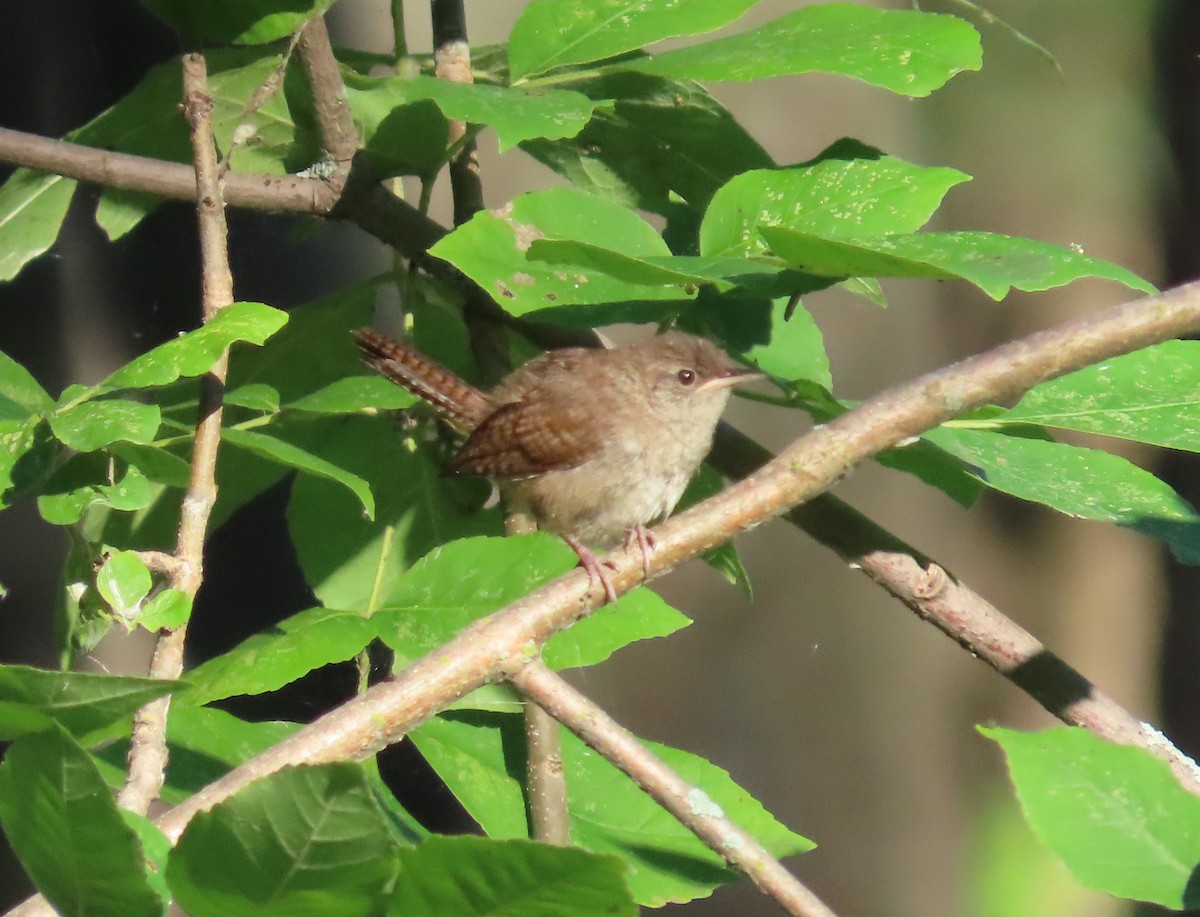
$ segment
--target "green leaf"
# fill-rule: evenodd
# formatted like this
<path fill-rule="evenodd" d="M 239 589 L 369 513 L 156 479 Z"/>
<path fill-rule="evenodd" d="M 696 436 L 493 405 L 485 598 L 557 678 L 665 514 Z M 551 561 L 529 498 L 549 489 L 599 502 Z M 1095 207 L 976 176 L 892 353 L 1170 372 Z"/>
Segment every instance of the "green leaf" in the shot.
<path fill-rule="evenodd" d="M 667 38 L 697 34 L 716 30 L 736 20 L 759 0 L 696 0 L 683 4 L 669 0 L 609 0 L 581 5 L 573 0 L 536 0 L 525 7 L 512 30 L 509 46 L 509 66 L 513 81 L 554 68 L 609 58 Z"/>
<path fill-rule="evenodd" d="M 237 695 L 254 695 L 276 690 L 322 666 L 351 659 L 377 635 L 374 623 L 359 613 L 322 608 L 314 608 L 296 614 L 273 626 L 267 631 L 250 637 L 232 649 L 200 665 L 187 675 L 188 688 L 178 697 L 179 704 L 202 705 Z"/>
<path fill-rule="evenodd" d="M 373 520 L 375 512 L 375 502 L 368 483 L 357 475 L 293 444 L 273 436 L 248 430 L 232 428 L 224 428 L 222 438 L 232 445 L 274 462 L 322 478 L 334 481 L 351 491 L 359 501 L 368 518 Z"/>
<path fill-rule="evenodd" d="M 775 378 L 793 382 L 804 380 L 815 382 L 827 388 L 832 388 L 832 377 L 821 331 L 809 312 L 798 302 L 790 307 L 787 300 L 780 299 L 772 302 L 771 337 L 768 343 L 753 347 L 744 353 L 744 358 Z"/>
<path fill-rule="evenodd" d="M 222 309 L 207 324 L 165 343 L 138 357 L 112 374 L 97 387 L 101 392 L 127 388 L 136 389 L 167 385 L 183 377 L 200 376 L 210 371 L 221 353 L 233 343 L 244 342 L 260 345 L 286 324 L 288 316 L 284 312 L 259 303 L 242 302 L 232 304 Z"/>
<path fill-rule="evenodd" d="M 1032 388 L 1014 408 L 994 419 L 997 424 L 1022 423 L 1082 431 L 1195 452 L 1200 450 L 1200 342 L 1172 340 L 1097 364 Z"/>
<path fill-rule="evenodd" d="M 738 586 L 749 600 L 753 600 L 753 587 L 748 573 L 743 564 L 739 553 L 733 541 L 729 540 L 707 551 L 702 555 L 702 559 L 729 583 Z M 715 495 L 725 488 L 724 478 L 710 466 L 705 463 L 697 472 L 689 484 L 675 512 L 679 512 Z"/>
<path fill-rule="evenodd" d="M 289 35 L 315 15 L 323 13 L 334 0 L 212 0 L 199 4 L 185 0 L 143 0 L 144 5 L 188 39 L 204 39 L 218 43 L 265 44 Z"/>
<path fill-rule="evenodd" d="M 37 501 L 39 511 L 46 521 L 56 525 L 71 525 L 79 521 L 87 510 L 93 506 L 107 506 L 120 511 L 132 511 L 144 508 L 152 502 L 154 494 L 150 483 L 138 468 L 99 452 L 94 452 L 73 456 L 51 475 Z"/>
<path fill-rule="evenodd" d="M 1116 281 L 1138 291 L 1153 294 L 1156 288 L 1123 268 L 1076 252 L 1033 240 L 980 232 L 939 232 L 849 239 L 835 239 L 785 228 L 765 226 L 759 230 L 776 254 L 800 270 L 826 276 L 849 277 L 866 275 L 942 279 L 965 279 L 999 301 L 1013 288 L 1032 292 L 1061 286 L 1087 276 Z"/>
<path fill-rule="evenodd" d="M 330 296 L 290 311 L 287 325 L 260 348 L 242 352 L 231 365 L 228 385 L 229 391 L 239 391 L 252 384 L 256 386 L 260 405 L 267 385 L 277 394 L 273 400 L 285 404 L 292 404 L 350 377 L 365 377 L 350 331 L 371 321 L 376 296 L 380 283 L 368 282 L 345 288 Z"/>
<path fill-rule="evenodd" d="M 593 917 L 598 914 L 633 917 L 639 913 L 623 882 L 624 865 L 616 858 L 591 854 L 577 849 L 517 840 L 498 841 L 475 837 L 448 837 L 433 836 L 415 847 L 399 850 L 400 871 L 387 913 L 393 917 L 461 917 L 468 914 L 510 914 L 525 917 Z"/>
<path fill-rule="evenodd" d="M 0 740 L 9 740 L 56 723 L 73 735 L 82 736 L 95 732 L 129 717 L 145 703 L 172 692 L 180 686 L 178 682 L 73 672 L 55 672 L 14 665 L 0 665 Z"/>
<path fill-rule="evenodd" d="M 153 892 L 144 874 L 142 846 L 135 831 L 126 824 L 102 779 L 86 752 L 61 730 L 53 729 L 17 740 L 7 751 L 0 767 L 0 822 L 7 840 L 39 890 L 56 910 L 65 915 L 108 915 L 130 917 L 159 917 L 165 913 L 165 903 Z"/>
<path fill-rule="evenodd" d="M 18 168 L 0 188 L 0 282 L 13 279 L 26 264 L 46 251 L 54 244 L 76 187 L 76 182 L 57 175 L 51 175 Z"/>
<path fill-rule="evenodd" d="M 171 586 L 159 592 L 147 601 L 137 618 L 137 624 L 151 632 L 177 629 L 189 620 L 192 609 L 192 600 L 184 593 Z"/>
<path fill-rule="evenodd" d="M 636 902 L 651 907 L 703 897 L 716 887 L 740 877 L 725 866 L 724 861 L 648 797 L 634 783 L 564 729 L 563 734 L 563 762 L 567 783 L 572 843 L 589 851 L 616 855 L 632 867 L 625 877 Z M 492 838 L 524 837 L 527 832 L 523 795 L 524 765 L 517 750 L 524 747 L 519 717 L 501 714 L 457 713 L 433 718 L 414 731 L 412 739 L 469 812 Z M 717 804 L 725 814 L 778 856 L 809 850 L 812 844 L 779 824 L 722 770 L 694 755 L 647 741 L 644 745 L 693 785 L 708 804 Z"/>
<path fill-rule="evenodd" d="M 24 420 L 0 420 L 0 508 L 10 505 L 23 493 L 41 483 L 50 472 L 59 449 L 48 428 L 37 415 Z"/>
<path fill-rule="evenodd" d="M 909 11 L 892 11 L 832 2 L 800 9 L 760 27 L 742 33 L 620 64 L 645 72 L 698 81 L 747 81 L 816 71 L 844 75 L 906 96 L 925 97 L 961 71 L 981 69 L 982 55 L 978 33 L 965 21 L 954 17 Z"/>
<path fill-rule="evenodd" d="M 166 883 L 165 870 L 172 845 L 170 841 L 154 822 L 147 817 L 122 808 L 119 811 L 126 824 L 136 833 L 144 854 L 143 873 L 147 883 L 157 897 L 166 905 L 170 900 L 170 893 Z"/>
<path fill-rule="evenodd" d="M 322 388 L 287 404 L 285 409 L 320 414 L 341 414 L 368 411 L 387 411 L 408 408 L 421 400 L 399 386 L 378 375 L 349 377 L 337 380 Z"/>
<path fill-rule="evenodd" d="M 476 83 L 468 84 L 442 80 L 429 76 L 362 77 L 349 72 L 345 74 L 348 100 L 359 118 L 364 111 L 378 119 L 396 107 L 431 99 L 448 118 L 489 126 L 496 131 L 501 154 L 527 139 L 542 138 L 552 140 L 577 135 L 590 118 L 598 103 L 577 92 L 559 89 L 527 89 Z M 370 100 L 366 108 L 357 103 L 362 97 L 373 93 L 382 97 Z M 370 136 L 375 125 L 368 123 L 364 125 L 364 134 Z"/>
<path fill-rule="evenodd" d="M 635 213 L 591 195 L 568 189 L 554 189 L 522 195 L 500 211 L 482 211 L 432 247 L 429 253 L 453 264 L 483 287 L 505 310 L 517 316 L 570 304 L 595 306 L 630 301 L 687 299 L 694 295 L 674 287 L 649 287 L 619 281 L 597 271 L 581 268 L 568 270 L 525 258 L 532 243 L 543 238 L 581 240 L 633 257 L 671 255 L 659 234 Z M 630 320 L 646 321 L 661 313 L 636 308 L 622 312 L 610 308 L 602 313 L 609 318 L 622 314 Z M 594 317 L 601 311 L 594 309 L 588 312 Z"/>
<path fill-rule="evenodd" d="M 531 140 L 522 145 L 524 150 L 566 178 L 578 188 L 621 205 L 668 215 L 675 195 L 696 210 L 703 208 L 719 187 L 744 170 L 773 167 L 772 158 L 732 115 L 698 84 L 629 72 L 614 72 L 572 86 L 592 98 L 613 100 L 612 108 L 598 108 L 578 136 L 555 141 Z"/>
<path fill-rule="evenodd" d="M 96 576 L 96 584 L 100 593 L 116 614 L 128 621 L 133 618 L 153 584 L 151 574 L 137 553 L 132 551 L 122 551 L 111 555 L 104 562 Z"/>
<path fill-rule="evenodd" d="M 117 441 L 125 441 L 142 444 L 153 441 L 161 423 L 160 407 L 121 399 L 105 399 L 85 402 L 67 407 L 63 407 L 48 415 L 47 419 L 54 434 L 62 443 L 79 452 L 90 452 Z"/>
<path fill-rule="evenodd" d="M 31 414 L 47 410 L 53 406 L 53 400 L 26 369 L 6 354 L 0 351 L 0 402 L 4 409 L 0 419 L 24 420 Z"/>
<path fill-rule="evenodd" d="M 287 769 L 259 780 L 190 822 L 172 853 L 167 871 L 167 881 L 181 908 L 195 917 L 305 917 L 334 914 L 349 917 L 379 914 L 396 874 L 395 843 L 360 766 L 346 763 Z"/>
<path fill-rule="evenodd" d="M 922 167 L 843 141 L 827 149 L 812 163 L 783 169 L 750 171 L 734 177 L 717 191 L 707 209 L 700 230 L 700 253 L 710 256 L 763 254 L 768 248 L 757 232 L 760 227 L 779 225 L 830 238 L 856 237 L 915 232 L 929 220 L 951 188 L 971 178 L 955 169 Z"/>
<path fill-rule="evenodd" d="M 323 455 L 369 480 L 379 508 L 374 520 L 368 520 L 326 482 L 302 476 L 293 486 L 288 511 L 289 532 L 307 581 L 324 606 L 370 613 L 377 609 L 403 572 L 435 545 L 465 535 L 501 531 L 502 524 L 499 509 L 481 510 L 490 488 L 480 482 L 457 480 L 441 475 L 425 449 L 397 432 L 393 423 L 383 418 L 347 417 L 325 435 L 320 446 Z"/>
<path fill-rule="evenodd" d="M 981 726 L 980 731 L 1003 747 L 1023 810 L 1034 831 L 1060 856 L 1070 871 L 1084 884 L 1120 897 L 1154 902 L 1172 909 L 1200 908 L 1200 892 L 1194 885 L 1200 858 L 1200 800 L 1182 788 L 1166 764 L 1143 749 L 1111 744 L 1080 728 L 1061 727 L 1033 734 Z"/>
<path fill-rule="evenodd" d="M 970 473 L 989 487 L 1049 507 L 1070 516 L 1110 522 L 1166 541 L 1180 562 L 1200 565 L 1200 515 L 1167 484 L 1125 459 L 1108 453 L 1041 439 L 1026 438 L 987 431 L 944 426 L 925 433 L 927 439 L 966 463 Z"/>
<path fill-rule="evenodd" d="M 382 640 L 394 651 L 400 666 L 436 648 L 472 623 L 576 567 L 578 559 L 561 539 L 542 533 L 532 535 L 462 539 L 435 549 L 402 576 L 373 617 Z M 600 662 L 617 649 L 636 640 L 667 635 L 690 623 L 688 618 L 668 606 L 650 590 L 634 590 L 613 605 L 605 606 L 547 641 L 543 656 L 551 667 L 585 666 Z"/>

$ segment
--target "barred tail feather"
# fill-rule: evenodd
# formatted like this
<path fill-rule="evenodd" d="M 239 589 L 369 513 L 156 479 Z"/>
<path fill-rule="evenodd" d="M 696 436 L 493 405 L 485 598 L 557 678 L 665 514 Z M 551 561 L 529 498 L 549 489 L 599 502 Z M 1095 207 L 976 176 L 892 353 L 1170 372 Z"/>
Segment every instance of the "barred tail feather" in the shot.
<path fill-rule="evenodd" d="M 490 412 L 490 403 L 482 392 L 451 371 L 440 365 L 409 345 L 369 328 L 363 328 L 352 332 L 365 364 L 380 374 L 431 404 L 454 426 L 465 432 L 473 430 Z"/>

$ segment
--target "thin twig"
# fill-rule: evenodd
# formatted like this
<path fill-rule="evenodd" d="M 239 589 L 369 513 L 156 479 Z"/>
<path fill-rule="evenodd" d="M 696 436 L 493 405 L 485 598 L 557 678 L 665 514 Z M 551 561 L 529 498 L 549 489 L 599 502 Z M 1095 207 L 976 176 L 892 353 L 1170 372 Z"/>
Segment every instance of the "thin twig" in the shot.
<path fill-rule="evenodd" d="M 472 71 L 463 0 L 431 0 L 431 7 L 436 77 L 449 82 L 471 84 L 474 80 Z M 483 208 L 483 192 L 476 145 L 473 137 L 467 136 L 466 122 L 451 119 L 449 123 L 448 143 L 450 147 L 460 146 L 449 164 L 453 203 L 453 221 L 456 226 L 463 224 Z"/>
<path fill-rule="evenodd" d="M 1026 337 L 878 395 L 797 441 L 761 470 L 655 528 L 650 570 L 653 577 L 721 542 L 817 495 L 872 455 L 974 407 L 1016 395 L 1041 382 L 1092 363 L 1200 329 L 1200 285 L 1187 285 Z M 585 615 L 603 598 L 599 587 L 592 588 L 585 573 L 577 569 L 474 625 L 397 675 L 319 719 L 202 790 L 162 817 L 158 824 L 174 839 L 196 812 L 206 810 L 251 781 L 288 765 L 357 758 L 385 746 L 471 690 L 496 679 L 503 661 L 526 656 L 552 634 Z M 642 582 L 642 553 L 615 550 L 604 558 L 614 587 L 621 593 Z"/>
<path fill-rule="evenodd" d="M 748 876 L 760 889 L 788 912 L 799 917 L 832 917 L 833 912 L 785 868 L 757 840 L 733 823 L 701 788 L 688 783 L 642 745 L 637 738 L 537 659 L 516 666 L 507 676 L 517 688 L 633 780 L 642 789 L 730 865 Z"/>
<path fill-rule="evenodd" d="M 233 300 L 232 277 L 228 262 L 227 231 L 211 117 L 212 100 L 206 94 L 207 72 L 203 56 L 191 53 L 183 58 L 184 111 L 191 129 L 202 266 L 202 294 L 203 322 L 207 322 Z M 221 426 L 223 391 L 228 359 L 227 349 L 201 382 L 200 411 L 187 489 L 181 504 L 181 516 L 174 555 L 176 565 L 170 576 L 171 585 L 193 599 L 202 581 L 202 555 L 208 519 L 216 499 L 215 468 Z M 119 805 L 144 815 L 162 787 L 167 760 L 166 730 L 169 696 L 146 704 L 134 717 L 127 781 L 117 796 Z M 160 636 L 148 672 L 154 678 L 177 679 L 182 672 L 186 625 Z"/>
<path fill-rule="evenodd" d="M 944 633 L 1017 686 L 1064 723 L 1080 726 L 1115 743 L 1140 747 L 1167 761 L 1183 787 L 1200 796 L 1200 771 L 1195 763 L 1149 725 L 1140 721 L 1010 618 L 927 556 L 830 494 L 824 494 L 788 511 L 784 517 L 844 559 Z M 772 458 L 770 452 L 729 425 L 721 424 L 711 461 L 716 468 L 732 478 L 743 477 Z"/>

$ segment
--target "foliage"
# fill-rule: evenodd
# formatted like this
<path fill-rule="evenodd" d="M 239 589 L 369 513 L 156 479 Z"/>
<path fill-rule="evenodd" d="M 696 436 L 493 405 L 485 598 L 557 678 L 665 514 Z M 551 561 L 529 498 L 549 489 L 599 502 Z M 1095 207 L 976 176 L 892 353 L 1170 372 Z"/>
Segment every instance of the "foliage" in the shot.
<path fill-rule="evenodd" d="M 166 799 L 176 801 L 292 731 L 291 724 L 245 722 L 206 705 L 225 698 L 269 692 L 381 642 L 401 669 L 475 621 L 573 566 L 571 551 L 545 535 L 502 540 L 499 511 L 485 507 L 486 488 L 440 478 L 441 444 L 395 428 L 386 413 L 411 406 L 412 396 L 360 372 L 348 330 L 368 322 L 380 287 L 405 281 L 416 337 L 470 378 L 458 325 L 459 293 L 441 273 L 354 286 L 286 314 L 263 304 L 236 303 L 202 327 L 143 354 L 94 387 L 72 386 L 54 398 L 14 360 L 0 353 L 0 509 L 32 493 L 46 522 L 72 528 L 74 549 L 63 574 L 62 652 L 65 663 L 113 627 L 167 629 L 185 622 L 191 603 L 145 566 L 138 550 L 169 550 L 190 459 L 198 378 L 232 344 L 217 523 L 283 476 L 295 474 L 288 523 L 299 562 L 319 604 L 199 667 L 182 684 L 0 667 L 0 737 L 15 740 L 0 768 L 0 823 L 32 879 L 62 913 L 163 913 L 170 897 L 192 914 L 619 913 L 703 896 L 736 876 L 625 779 L 568 735 L 565 752 L 575 849 L 529 844 L 512 696 L 483 689 L 419 730 L 413 740 L 491 839 L 428 837 L 365 763 L 289 769 L 257 783 L 193 821 L 173 850 L 154 826 L 119 812 L 105 786 L 123 780 L 121 750 L 133 709 L 163 692 L 174 692 Z M 950 168 L 915 165 L 848 139 L 835 142 L 810 162 L 778 165 L 699 82 L 746 81 L 820 70 L 918 98 L 982 63 L 976 30 L 957 17 L 832 3 L 810 6 L 740 34 L 695 38 L 725 27 L 753 2 L 577 4 L 576 0 L 533 0 L 515 23 L 507 49 L 482 49 L 473 86 L 434 80 L 427 58 L 386 62 L 347 52 L 343 72 L 371 177 L 434 176 L 446 160 L 447 119 L 464 119 L 556 170 L 572 187 L 531 191 L 450 231 L 429 253 L 473 280 L 512 316 L 569 326 L 624 322 L 679 325 L 707 335 L 771 375 L 781 403 L 824 420 L 841 410 L 818 328 L 799 298 L 841 283 L 881 302 L 880 277 L 967 280 L 995 298 L 1098 276 L 1150 293 L 1139 277 L 1080 252 L 986 232 L 923 232 L 947 192 L 970 177 Z M 1200 452 L 1200 342 L 1169 342 L 1042 385 L 1011 408 L 976 411 L 881 459 L 967 502 L 983 485 L 1076 517 L 1113 522 L 1163 540 L 1184 563 L 1200 560 L 1197 513 L 1158 478 L 1121 457 L 1053 440 L 1061 428 Z M 1178 908 L 1194 906 L 1200 806 L 1146 753 L 1113 747 L 1075 730 L 1030 736 L 990 729 L 1007 753 L 1029 821 L 1085 884 Z M 228 150 L 251 94 L 277 67 L 284 37 L 329 2 L 145 3 L 185 35 L 242 46 L 209 54 L 217 143 Z M 158 66 L 125 99 L 69 136 L 81 143 L 187 162 L 186 128 L 178 113 L 178 67 Z M 0 190 L 0 279 L 10 279 L 53 244 L 75 183 L 20 169 Z M 594 665 L 629 642 L 673 633 L 688 619 L 642 589 L 550 640 L 545 657 L 556 668 Z M 232 160 L 239 171 L 282 174 L 318 161 L 310 90 L 295 68 L 256 115 L 257 138 Z M 656 749 L 780 856 L 812 846 L 776 821 L 720 769 L 681 750 Z M 105 190 L 96 217 L 113 238 L 130 230 L 154 207 L 153 198 Z M 732 582 L 746 577 L 729 547 L 709 558 Z M 661 53 L 642 49 L 679 36 L 693 41 Z M 694 485 L 696 498 L 717 487 L 709 470 Z M 638 210 L 667 218 L 660 233 Z"/>

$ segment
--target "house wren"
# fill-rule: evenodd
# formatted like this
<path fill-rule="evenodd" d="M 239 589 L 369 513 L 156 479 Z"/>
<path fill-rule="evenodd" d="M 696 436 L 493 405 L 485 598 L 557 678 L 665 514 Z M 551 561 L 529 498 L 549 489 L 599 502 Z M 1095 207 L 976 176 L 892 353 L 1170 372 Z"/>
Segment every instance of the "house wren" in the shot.
<path fill-rule="evenodd" d="M 447 467 L 447 473 L 486 476 L 496 481 L 511 511 L 527 514 L 542 528 L 562 536 L 575 550 L 589 575 L 600 582 L 611 602 L 616 592 L 590 547 L 608 549 L 625 540 L 639 543 L 647 569 L 651 543 L 644 524 L 668 516 L 711 447 L 714 431 L 734 384 L 762 375 L 739 365 L 706 339 L 673 331 L 612 350 L 569 348 L 547 352 L 517 368 L 486 394 L 406 344 L 367 328 L 353 333 L 367 365 L 431 404 L 467 438 Z"/>

